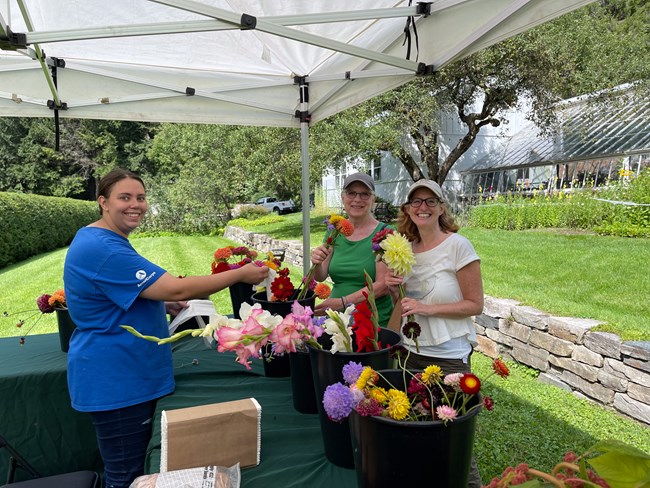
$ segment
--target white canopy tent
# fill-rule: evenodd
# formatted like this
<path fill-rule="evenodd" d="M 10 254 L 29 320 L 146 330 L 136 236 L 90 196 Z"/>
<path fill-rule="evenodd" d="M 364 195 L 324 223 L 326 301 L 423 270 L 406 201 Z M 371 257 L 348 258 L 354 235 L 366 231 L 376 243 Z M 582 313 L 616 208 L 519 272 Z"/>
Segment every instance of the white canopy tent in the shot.
<path fill-rule="evenodd" d="M 303 201 L 308 201 L 308 126 L 318 121 L 411 80 L 414 76 L 431 74 L 451 62 L 587 4 L 594 0 L 443 0 L 413 3 L 405 0 L 142 0 L 0 0 L 0 116 L 29 116 L 301 127 L 302 147 Z M 304 248 L 309 249 L 309 218 L 303 218 Z"/>

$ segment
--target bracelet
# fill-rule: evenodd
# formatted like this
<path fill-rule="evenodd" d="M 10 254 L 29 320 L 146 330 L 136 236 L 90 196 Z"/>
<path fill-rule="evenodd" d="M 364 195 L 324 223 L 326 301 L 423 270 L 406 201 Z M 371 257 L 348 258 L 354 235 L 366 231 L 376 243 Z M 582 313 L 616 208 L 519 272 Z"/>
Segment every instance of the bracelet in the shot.
<path fill-rule="evenodd" d="M 344 298 L 345 297 L 341 297 L 341 301 L 343 309 L 344 311 L 346 307 L 346 306 Z"/>

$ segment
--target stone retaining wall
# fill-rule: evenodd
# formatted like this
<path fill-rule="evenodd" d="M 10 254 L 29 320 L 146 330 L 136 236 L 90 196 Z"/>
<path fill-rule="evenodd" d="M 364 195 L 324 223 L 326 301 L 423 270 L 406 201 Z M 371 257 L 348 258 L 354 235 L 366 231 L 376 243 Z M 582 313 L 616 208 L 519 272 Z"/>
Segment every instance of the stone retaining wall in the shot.
<path fill-rule="evenodd" d="M 650 341 L 623 341 L 615 334 L 592 331 L 600 322 L 594 320 L 553 316 L 510 299 L 501 299 L 485 296 L 484 313 L 474 318 L 479 345 L 476 349 L 490 357 L 504 356 L 540 371 L 539 380 L 572 392 L 577 396 L 599 403 L 642 422 L 650 425 Z M 224 233 L 225 237 L 261 251 L 276 249 L 285 249 L 285 261 L 296 266 L 302 266 L 302 243 L 277 240 L 264 235 L 229 226 Z"/>

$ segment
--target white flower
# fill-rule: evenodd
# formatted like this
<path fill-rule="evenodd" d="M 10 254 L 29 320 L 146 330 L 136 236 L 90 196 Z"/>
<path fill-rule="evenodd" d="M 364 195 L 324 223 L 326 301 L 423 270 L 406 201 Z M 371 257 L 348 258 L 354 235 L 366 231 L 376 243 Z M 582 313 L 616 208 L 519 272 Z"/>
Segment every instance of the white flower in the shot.
<path fill-rule="evenodd" d="M 351 338 L 352 330 L 349 325 L 351 321 L 354 305 L 349 305 L 343 313 L 341 312 L 329 309 L 326 312 L 329 318 L 325 320 L 324 325 L 325 332 L 332 336 L 333 345 L 330 352 L 334 353 L 338 351 L 348 352 L 352 352 L 352 347 Z"/>

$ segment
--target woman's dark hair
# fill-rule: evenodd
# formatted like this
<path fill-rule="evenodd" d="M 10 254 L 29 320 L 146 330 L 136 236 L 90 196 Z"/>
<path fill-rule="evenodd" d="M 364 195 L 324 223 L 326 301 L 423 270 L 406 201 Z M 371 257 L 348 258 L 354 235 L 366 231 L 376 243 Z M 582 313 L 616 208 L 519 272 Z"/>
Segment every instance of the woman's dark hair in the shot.
<path fill-rule="evenodd" d="M 97 189 L 97 199 L 102 196 L 108 199 L 114 185 L 120 181 L 127 178 L 135 179 L 141 183 L 144 189 L 145 185 L 144 182 L 140 176 L 128 170 L 118 168 L 107 173 L 104 177 L 100 179 Z M 103 215 L 103 210 L 100 204 L 99 207 L 100 215 Z"/>
<path fill-rule="evenodd" d="M 417 226 L 413 222 L 408 214 L 407 209 L 410 203 L 406 202 L 400 206 L 397 225 L 397 231 L 406 236 L 409 241 L 415 242 L 419 242 L 421 239 Z M 443 232 L 451 232 L 455 233 L 460 229 L 459 225 L 455 223 L 453 216 L 449 213 L 446 205 L 442 202 L 439 203 L 442 205 L 443 212 L 439 218 L 439 223 L 440 227 Z"/>

